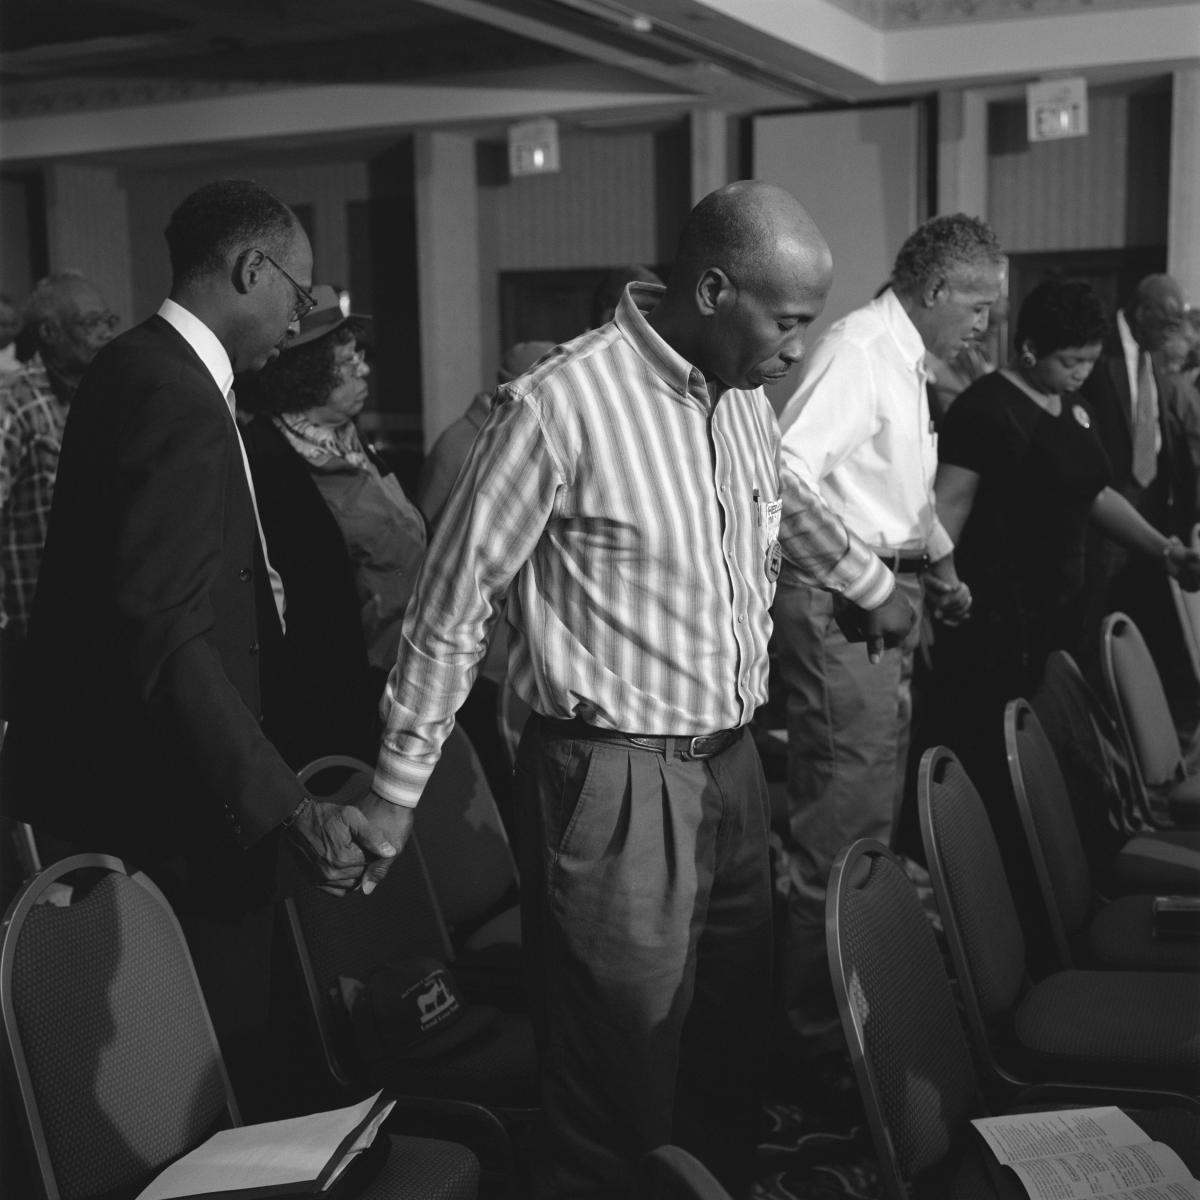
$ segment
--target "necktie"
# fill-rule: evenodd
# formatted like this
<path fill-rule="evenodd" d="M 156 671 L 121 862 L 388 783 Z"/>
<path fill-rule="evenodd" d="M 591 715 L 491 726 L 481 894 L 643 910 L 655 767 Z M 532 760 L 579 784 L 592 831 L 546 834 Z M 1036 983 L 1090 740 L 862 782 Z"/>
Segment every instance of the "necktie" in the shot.
<path fill-rule="evenodd" d="M 1154 481 L 1157 471 L 1157 416 L 1152 371 L 1149 355 L 1143 350 L 1139 355 L 1137 381 L 1137 392 L 1133 428 L 1132 476 L 1141 487 L 1147 487 Z"/>
<path fill-rule="evenodd" d="M 240 429 L 235 416 L 235 396 L 232 387 L 227 394 L 226 400 L 229 407 L 241 455 L 246 480 L 249 491 L 259 539 L 281 627 L 286 630 L 285 617 L 285 599 L 282 578 L 272 566 L 270 562 L 265 535 L 261 524 L 252 475 Z"/>

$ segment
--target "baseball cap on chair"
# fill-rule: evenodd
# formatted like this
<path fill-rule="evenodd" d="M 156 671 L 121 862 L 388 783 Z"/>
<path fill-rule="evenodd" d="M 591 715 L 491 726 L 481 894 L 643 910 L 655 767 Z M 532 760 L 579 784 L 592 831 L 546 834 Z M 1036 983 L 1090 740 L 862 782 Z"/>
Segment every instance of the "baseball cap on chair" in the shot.
<path fill-rule="evenodd" d="M 346 977 L 338 977 L 339 992 L 349 1015 L 360 1054 L 367 1061 L 389 1058 L 426 1059 L 438 1056 L 467 1042 L 496 1022 L 498 1010 L 489 1006 L 465 1004 L 450 970 L 435 959 L 421 958 L 401 961 L 374 972 L 366 983 Z"/>

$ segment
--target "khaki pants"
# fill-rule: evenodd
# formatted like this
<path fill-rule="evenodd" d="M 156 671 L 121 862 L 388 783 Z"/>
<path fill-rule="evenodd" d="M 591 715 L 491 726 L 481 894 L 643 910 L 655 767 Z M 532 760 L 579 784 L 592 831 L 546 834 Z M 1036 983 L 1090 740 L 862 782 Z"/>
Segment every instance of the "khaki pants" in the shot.
<path fill-rule="evenodd" d="M 533 1189 L 539 1197 L 627 1197 L 639 1159 L 658 1144 L 676 1142 L 698 1155 L 735 1196 L 749 1193 L 759 1121 L 771 978 L 771 898 L 767 850 L 768 798 L 757 751 L 748 733 L 710 760 L 683 760 L 652 751 L 571 736 L 536 716 L 529 722 L 519 750 L 515 781 L 521 862 L 525 951 L 530 961 L 541 1062 L 543 1130 Z"/>

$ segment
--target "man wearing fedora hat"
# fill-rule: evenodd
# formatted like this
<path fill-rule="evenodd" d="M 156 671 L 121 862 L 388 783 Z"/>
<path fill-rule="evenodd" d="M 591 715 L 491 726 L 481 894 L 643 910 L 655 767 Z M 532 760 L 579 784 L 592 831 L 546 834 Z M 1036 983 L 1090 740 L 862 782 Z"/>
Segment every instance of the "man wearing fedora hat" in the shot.
<path fill-rule="evenodd" d="M 18 816 L 76 848 L 118 854 L 162 885 L 182 922 L 244 1114 L 272 1111 L 269 996 L 273 897 L 303 874 L 340 894 L 359 882 L 365 857 L 393 853 L 356 811 L 311 801 L 266 735 L 274 661 L 286 608 L 264 544 L 229 391 L 234 372 L 259 369 L 274 356 L 309 308 L 312 259 L 308 240 L 291 210 L 264 188 L 247 181 L 225 180 L 200 187 L 175 210 L 166 229 L 172 272 L 171 294 L 154 316 L 101 349 L 85 374 L 67 421 L 30 634 L 30 692 L 9 730 L 4 795 Z"/>

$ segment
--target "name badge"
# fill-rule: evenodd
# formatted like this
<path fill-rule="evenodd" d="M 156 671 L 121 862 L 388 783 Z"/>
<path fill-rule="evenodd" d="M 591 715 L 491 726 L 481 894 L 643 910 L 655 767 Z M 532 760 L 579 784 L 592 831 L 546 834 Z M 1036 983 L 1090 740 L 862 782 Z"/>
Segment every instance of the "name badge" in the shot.
<path fill-rule="evenodd" d="M 780 528 L 782 511 L 782 498 L 771 500 L 761 498 L 758 489 L 754 489 L 754 499 L 756 510 L 756 520 L 760 541 L 760 547 L 764 553 L 768 552 L 773 542 L 777 541 Z"/>
<path fill-rule="evenodd" d="M 782 553 L 780 543 L 775 539 L 770 545 L 766 553 L 764 566 L 767 579 L 772 582 L 777 581 L 781 569 Z"/>

